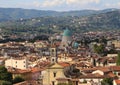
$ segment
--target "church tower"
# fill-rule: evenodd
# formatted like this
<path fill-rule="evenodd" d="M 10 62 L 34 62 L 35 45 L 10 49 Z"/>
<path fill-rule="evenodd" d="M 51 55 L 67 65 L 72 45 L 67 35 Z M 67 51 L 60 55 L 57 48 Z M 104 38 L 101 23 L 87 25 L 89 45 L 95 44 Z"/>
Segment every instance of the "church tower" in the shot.
<path fill-rule="evenodd" d="M 51 63 L 56 63 L 58 58 L 57 57 L 57 47 L 56 46 L 52 46 L 50 49 L 50 59 Z"/>

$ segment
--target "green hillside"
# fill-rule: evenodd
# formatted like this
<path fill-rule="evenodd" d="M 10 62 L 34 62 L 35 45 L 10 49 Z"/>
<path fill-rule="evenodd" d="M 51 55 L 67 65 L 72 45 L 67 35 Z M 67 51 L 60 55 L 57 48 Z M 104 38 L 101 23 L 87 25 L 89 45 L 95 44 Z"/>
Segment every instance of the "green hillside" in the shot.
<path fill-rule="evenodd" d="M 50 16 L 48 17 L 55 16 L 63 16 L 61 17 L 68 16 L 86 16 L 94 14 L 105 13 L 109 11 L 117 10 L 119 9 L 108 9 L 96 11 L 97 10 L 87 10 L 73 11 L 61 12 L 46 10 L 47 11 L 41 10 L 28 9 L 14 8 L 0 8 L 0 21 L 14 20 L 18 20 L 22 18 L 24 19 L 35 18 L 39 17 L 43 17 Z"/>
<path fill-rule="evenodd" d="M 114 11 L 110 12 L 104 13 L 92 15 L 82 17 L 74 16 L 68 16 L 64 17 L 66 16 L 59 17 L 61 16 L 57 17 L 44 17 L 28 19 L 19 20 L 13 21 L 1 22 L 0 24 L 0 28 L 1 28 L 3 32 L 10 33 L 25 33 L 23 32 L 32 33 L 48 33 L 59 32 L 66 28 L 69 28 L 76 32 L 80 32 L 94 30 L 112 30 L 114 29 L 119 30 L 120 28 L 120 11 Z"/>

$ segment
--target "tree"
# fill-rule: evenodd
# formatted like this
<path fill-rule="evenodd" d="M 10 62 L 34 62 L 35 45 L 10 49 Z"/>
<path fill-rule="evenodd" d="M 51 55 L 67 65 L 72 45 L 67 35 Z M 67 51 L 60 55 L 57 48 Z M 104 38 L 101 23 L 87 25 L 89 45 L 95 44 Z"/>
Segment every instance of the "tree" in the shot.
<path fill-rule="evenodd" d="M 101 81 L 101 85 L 113 85 L 113 81 L 112 83 L 113 80 L 110 78 L 105 78 Z"/>
<path fill-rule="evenodd" d="M 12 85 L 12 83 L 8 81 L 0 81 L 0 85 Z"/>
<path fill-rule="evenodd" d="M 104 53 L 104 49 L 105 49 L 104 45 L 99 45 L 99 46 L 95 44 L 94 47 L 94 51 L 99 54 L 100 54 Z"/>
<path fill-rule="evenodd" d="M 24 79 L 22 77 L 18 76 L 17 76 L 13 79 L 13 83 L 18 83 L 24 81 Z"/>
<path fill-rule="evenodd" d="M 103 36 L 102 38 L 101 36 L 100 43 L 108 44 L 107 43 L 107 39 Z"/>
<path fill-rule="evenodd" d="M 0 66 L 0 80 L 2 80 L 11 82 L 12 80 L 12 74 L 8 72 L 6 68 L 4 66 Z"/>
<path fill-rule="evenodd" d="M 120 66 L 120 53 L 118 53 L 117 60 L 116 61 L 116 65 L 119 66 Z"/>

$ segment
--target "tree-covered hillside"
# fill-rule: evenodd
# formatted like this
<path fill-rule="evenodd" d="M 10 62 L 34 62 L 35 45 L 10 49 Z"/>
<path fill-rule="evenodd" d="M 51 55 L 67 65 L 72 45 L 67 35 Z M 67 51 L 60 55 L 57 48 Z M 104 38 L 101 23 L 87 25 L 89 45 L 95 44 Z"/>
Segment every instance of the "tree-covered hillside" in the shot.
<path fill-rule="evenodd" d="M 80 32 L 92 30 L 110 30 L 114 29 L 118 30 L 120 27 L 120 11 L 114 11 L 110 12 L 98 14 L 87 16 L 82 17 L 74 16 L 54 17 L 44 17 L 28 19 L 25 19 L 14 21 L 1 22 L 0 25 L 0 27 L 3 32 L 10 33 L 22 33 L 26 32 L 31 33 L 50 33 L 57 32 L 61 31 L 66 28 L 69 28 L 77 32 Z"/>
<path fill-rule="evenodd" d="M 47 11 L 41 10 L 28 9 L 14 8 L 0 8 L 0 21 L 15 20 L 22 19 L 20 18 L 26 19 L 39 17 L 43 17 L 50 16 L 48 17 L 55 16 L 63 16 L 61 17 L 68 16 L 85 16 L 95 14 L 104 13 L 109 12 L 115 10 L 120 10 L 118 9 L 112 9 L 98 10 L 99 11 L 93 10 L 87 10 L 73 11 L 61 12 L 55 11 L 45 10 Z"/>

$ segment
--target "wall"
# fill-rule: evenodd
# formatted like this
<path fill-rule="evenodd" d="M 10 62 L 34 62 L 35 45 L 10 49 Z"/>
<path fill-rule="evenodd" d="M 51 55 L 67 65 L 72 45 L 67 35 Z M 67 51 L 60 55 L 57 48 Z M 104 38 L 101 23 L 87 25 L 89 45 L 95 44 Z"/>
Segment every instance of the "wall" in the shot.
<path fill-rule="evenodd" d="M 5 67 L 9 67 L 9 66 L 14 68 L 23 69 L 27 69 L 28 68 L 28 64 L 27 59 L 18 60 L 14 59 L 11 58 L 11 59 L 6 60 L 5 63 Z"/>

